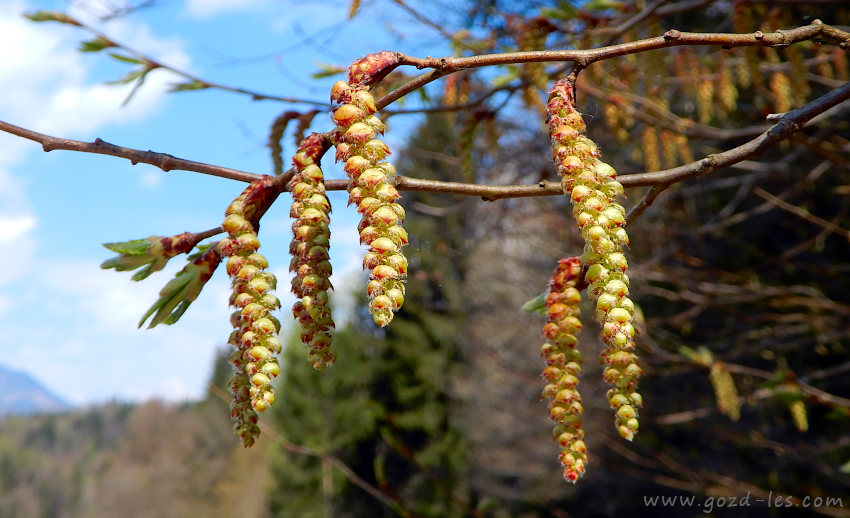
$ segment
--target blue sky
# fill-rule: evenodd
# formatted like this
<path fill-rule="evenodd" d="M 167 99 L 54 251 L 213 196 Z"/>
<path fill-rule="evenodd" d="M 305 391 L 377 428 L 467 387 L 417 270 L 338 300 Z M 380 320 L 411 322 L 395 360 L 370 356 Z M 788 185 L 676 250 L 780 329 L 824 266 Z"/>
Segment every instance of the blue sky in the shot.
<path fill-rule="evenodd" d="M 98 265 L 111 255 L 100 243 L 207 229 L 219 224 L 228 203 L 243 189 L 245 184 L 183 171 L 164 172 L 147 165 L 132 166 L 124 159 L 63 151 L 43 152 L 38 144 L 0 132 L 0 245 L 5 253 L 0 279 L 0 364 L 26 372 L 73 404 L 91 404 L 115 399 L 137 401 L 152 397 L 177 400 L 202 396 L 214 353 L 230 333 L 226 303 L 229 285 L 222 268 L 177 325 L 137 330 L 138 319 L 156 299 L 158 291 L 183 265 L 180 259 L 141 283 L 131 282 L 128 274 L 101 270 Z M 293 105 L 253 101 L 245 96 L 213 90 L 166 94 L 167 85 L 180 79 L 163 70 L 154 71 L 129 104 L 121 107 L 130 87 L 105 85 L 130 69 L 102 54 L 83 54 L 74 50 L 87 34 L 76 28 L 50 23 L 35 24 L 20 17 L 23 11 L 58 8 L 96 25 L 109 36 L 169 64 L 214 81 L 279 95 L 324 100 L 333 79 L 318 82 L 310 78 L 318 62 L 345 64 L 369 52 L 391 47 L 420 55 L 441 53 L 425 30 L 418 34 L 402 11 L 383 10 L 381 17 L 361 16 L 355 24 L 344 24 L 348 1 L 327 1 L 305 6 L 289 0 L 162 0 L 158 6 L 105 24 L 96 19 L 110 0 L 3 0 L 0 9 L 0 120 L 52 135 L 83 140 L 101 139 L 120 145 L 170 153 L 174 156 L 267 174 L 272 166 L 264 142 L 273 117 Z M 358 283 L 361 250 L 356 235 L 356 216 L 339 193 L 333 196 L 332 256 L 338 293 Z M 290 232 L 287 197 L 282 197 L 263 220 L 260 238 L 281 286 L 282 320 L 290 323 L 287 267 Z M 397 117 L 390 124 L 387 140 L 396 150 L 416 119 Z M 385 23 L 400 25 L 417 36 L 399 44 L 387 33 Z M 327 177 L 342 178 L 341 170 L 325 160 Z M 318 118 L 317 130 L 330 129 L 327 119 Z"/>

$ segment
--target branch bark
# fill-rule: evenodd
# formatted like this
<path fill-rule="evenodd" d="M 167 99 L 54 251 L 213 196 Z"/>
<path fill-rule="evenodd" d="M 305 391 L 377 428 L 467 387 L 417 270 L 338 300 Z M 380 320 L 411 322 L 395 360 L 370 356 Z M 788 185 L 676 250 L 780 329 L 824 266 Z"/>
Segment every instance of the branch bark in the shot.
<path fill-rule="evenodd" d="M 814 117 L 834 107 L 850 98 L 850 81 L 840 87 L 805 105 L 781 116 L 778 122 L 768 130 L 749 142 L 721 153 L 713 154 L 692 163 L 665 170 L 620 176 L 619 180 L 624 187 L 652 186 L 656 189 L 654 195 L 645 197 L 630 213 L 629 221 L 634 220 L 651 204 L 660 192 L 676 182 L 708 174 L 742 161 L 766 150 L 799 131 Z M 50 136 L 0 121 L 0 130 L 41 143 L 45 152 L 58 149 L 109 155 L 127 159 L 134 163 L 146 163 L 158 167 L 164 171 L 181 170 L 191 171 L 249 183 L 260 179 L 263 175 L 178 158 L 168 154 L 122 147 L 98 139 L 90 143 Z M 429 180 L 398 176 L 396 180 L 396 188 L 401 191 L 421 191 L 476 196 L 488 201 L 509 198 L 562 195 L 560 182 L 544 181 L 530 185 L 487 185 Z M 327 191 L 347 189 L 348 180 L 330 180 L 326 182 Z M 276 182 L 283 189 L 294 172 L 291 167 Z"/>
<path fill-rule="evenodd" d="M 636 53 L 676 46 L 693 46 L 708 45 L 729 48 L 753 46 L 780 47 L 803 41 L 818 39 L 835 44 L 846 51 L 850 46 L 850 33 L 828 25 L 819 20 L 814 20 L 811 24 L 788 30 L 780 30 L 770 33 L 759 31 L 744 34 L 724 33 L 700 33 L 682 32 L 674 29 L 666 32 L 661 36 L 587 50 L 531 51 L 489 54 L 464 57 L 417 58 L 398 52 L 398 66 L 407 65 L 420 69 L 431 68 L 432 72 L 421 75 L 381 98 L 375 103 L 379 110 L 407 94 L 443 76 L 457 71 L 489 66 L 539 62 L 571 62 L 582 69 L 595 62 Z"/>
<path fill-rule="evenodd" d="M 642 202 L 633 208 L 627 219 L 632 221 L 645 211 L 662 191 L 671 185 L 687 179 L 705 175 L 752 157 L 772 147 L 781 141 L 798 132 L 814 117 L 834 107 L 850 98 L 850 81 L 836 89 L 812 101 L 801 107 L 786 113 L 780 117 L 779 121 L 768 130 L 757 137 L 742 145 L 720 153 L 710 155 L 692 163 L 661 171 L 629 175 L 622 178 L 621 183 L 626 186 L 625 180 L 629 179 L 629 186 L 652 185 L 657 192 L 652 196 L 647 195 Z"/>
<path fill-rule="evenodd" d="M 69 139 L 55 137 L 30 130 L 0 120 L 0 130 L 27 139 L 40 143 L 45 152 L 56 150 L 65 150 L 114 156 L 127 159 L 134 165 L 138 163 L 144 163 L 156 166 L 166 172 L 173 170 L 179 170 L 190 171 L 250 183 L 263 177 L 261 175 L 214 165 L 178 158 L 169 154 L 151 151 L 146 151 L 114 145 L 98 138 L 92 142 L 85 142 Z"/>

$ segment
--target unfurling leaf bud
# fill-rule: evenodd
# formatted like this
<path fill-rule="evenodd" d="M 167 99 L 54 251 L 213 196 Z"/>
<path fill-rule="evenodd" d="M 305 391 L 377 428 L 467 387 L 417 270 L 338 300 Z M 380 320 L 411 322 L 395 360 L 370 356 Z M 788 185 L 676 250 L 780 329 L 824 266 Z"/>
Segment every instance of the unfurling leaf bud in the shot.
<path fill-rule="evenodd" d="M 154 236 L 125 242 L 107 243 L 102 246 L 121 255 L 110 259 L 101 263 L 101 268 L 106 269 L 113 268 L 117 271 L 129 271 L 145 266 L 132 276 L 132 280 L 139 281 L 148 277 L 151 273 L 162 270 L 171 258 L 177 255 L 190 252 L 204 237 L 201 233 L 184 232 L 184 233 L 169 237 Z"/>

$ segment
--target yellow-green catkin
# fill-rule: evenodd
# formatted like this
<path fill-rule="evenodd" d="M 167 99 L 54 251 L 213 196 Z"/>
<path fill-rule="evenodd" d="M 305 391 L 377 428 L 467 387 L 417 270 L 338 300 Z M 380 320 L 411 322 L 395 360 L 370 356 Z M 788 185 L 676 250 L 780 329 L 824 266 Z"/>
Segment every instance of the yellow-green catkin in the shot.
<path fill-rule="evenodd" d="M 401 197 L 392 182 L 396 172 L 394 166 L 384 159 L 390 154 L 388 146 L 376 137 L 383 133 L 384 125 L 374 114 L 376 110 L 374 98 L 367 88 L 354 79 L 349 73 L 349 82 L 339 81 L 332 87 L 331 100 L 339 105 L 333 112 L 333 120 L 337 125 L 333 133 L 337 161 L 344 161 L 344 169 L 350 180 L 348 187 L 349 203 L 355 205 L 362 218 L 358 227 L 361 242 L 370 247 L 363 260 L 364 269 L 370 270 L 370 280 L 368 284 L 369 308 L 375 322 L 382 327 L 390 323 L 394 314 L 402 305 L 405 292 L 404 281 L 407 275 L 407 260 L 400 249 L 409 242 L 407 234 L 401 225 L 405 217 L 405 211 L 396 201 Z"/>
<path fill-rule="evenodd" d="M 258 211 L 265 209 L 264 198 L 272 189 L 272 177 L 265 177 L 253 183 L 228 206 L 222 227 L 229 235 L 218 243 L 218 249 L 222 256 L 228 258 L 226 268 L 232 282 L 232 292 L 229 304 L 237 309 L 231 316 L 231 322 L 235 329 L 227 342 L 236 348 L 229 360 L 236 370 L 229 385 L 234 398 L 231 404 L 231 416 L 235 421 L 234 434 L 241 438 L 245 447 L 252 446 L 260 432 L 257 413 L 265 411 L 274 401 L 272 381 L 280 372 L 277 357 L 282 348 L 277 336 L 281 324 L 270 312 L 280 307 L 280 301 L 271 292 L 276 288 L 276 280 L 273 274 L 267 271 L 268 263 L 265 257 L 257 252 L 260 245 L 253 223 Z"/>
<path fill-rule="evenodd" d="M 800 432 L 806 432 L 809 427 L 807 412 L 802 392 L 800 386 L 795 383 L 789 383 L 779 387 L 787 400 L 786 402 L 795 427 Z"/>
<path fill-rule="evenodd" d="M 740 404 L 738 392 L 730 372 L 722 362 L 715 362 L 711 365 L 709 376 L 715 395 L 717 406 L 719 411 L 734 421 L 740 420 Z"/>
<path fill-rule="evenodd" d="M 642 136 L 642 149 L 645 167 L 648 172 L 660 170 L 661 166 L 661 157 L 658 150 L 659 141 L 656 129 L 652 126 L 647 126 L 644 130 Z"/>
<path fill-rule="evenodd" d="M 800 432 L 806 432 L 809 426 L 808 424 L 807 413 L 805 403 L 801 400 L 797 400 L 789 403 L 789 410 L 796 428 Z"/>
<path fill-rule="evenodd" d="M 577 335 L 582 326 L 580 319 L 580 307 L 581 295 L 578 287 L 581 281 L 582 266 L 578 257 L 560 259 L 557 269 L 550 281 L 549 292 L 545 300 L 547 322 L 542 331 L 547 340 L 540 351 L 546 362 L 543 375 L 547 383 L 543 390 L 542 397 L 548 400 L 550 418 L 555 422 L 554 437 L 560 447 L 559 461 L 563 467 L 563 477 L 574 484 L 583 474 L 587 463 L 586 447 L 581 419 L 583 408 L 577 386 L 581 372 L 581 355 L 577 348 L 578 340 Z"/>
<path fill-rule="evenodd" d="M 331 329 L 335 328 L 331 313 L 328 292 L 332 287 L 329 278 L 332 272 L 329 256 L 330 231 L 329 224 L 330 203 L 325 193 L 323 173 L 320 167 L 320 156 L 324 149 L 321 135 L 314 133 L 303 140 L 293 158 L 293 162 L 296 172 L 289 184 L 293 199 L 290 215 L 295 220 L 292 226 L 293 236 L 290 246 L 292 258 L 289 270 L 295 274 L 291 283 L 293 292 L 298 299 L 293 306 L 293 314 L 301 326 L 301 340 L 309 347 L 308 358 L 315 369 L 321 370 L 335 362 L 335 355 L 331 350 Z"/>
<path fill-rule="evenodd" d="M 599 160 L 600 153 L 596 145 L 584 134 L 585 124 L 575 105 L 573 85 L 568 79 L 561 79 L 552 87 L 547 105 L 554 161 L 560 175 L 564 192 L 573 201 L 573 215 L 586 242 L 581 262 L 586 268 L 585 279 L 589 283 L 588 292 L 596 302 L 595 318 L 602 324 L 601 338 L 606 347 L 600 357 L 604 367 L 603 378 L 614 387 L 607 392 L 608 402 L 616 412 L 615 428 L 624 439 L 632 440 L 638 428 L 637 410 L 642 404 L 642 397 L 636 392 L 637 380 L 642 372 L 633 351 L 635 330 L 632 321 L 635 308 L 629 297 L 629 280 L 626 274 L 627 264 L 623 249 L 629 242 L 625 228 L 625 210 L 615 199 L 623 194 L 623 186 L 617 181 L 615 171 L 611 166 Z"/>
<path fill-rule="evenodd" d="M 723 114 L 727 114 L 733 112 L 736 107 L 738 98 L 738 90 L 735 84 L 731 68 L 725 54 L 718 65 L 718 75 L 717 79 L 718 83 L 716 92 L 719 102 L 718 108 L 722 109 Z"/>

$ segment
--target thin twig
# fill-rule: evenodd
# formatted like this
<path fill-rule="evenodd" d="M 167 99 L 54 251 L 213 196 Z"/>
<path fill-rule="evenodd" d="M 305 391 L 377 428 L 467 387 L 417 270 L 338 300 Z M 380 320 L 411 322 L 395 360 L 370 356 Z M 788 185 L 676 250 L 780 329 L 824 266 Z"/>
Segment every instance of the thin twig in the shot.
<path fill-rule="evenodd" d="M 391 509 L 401 504 L 364 480 L 342 461 L 337 457 L 326 452 L 318 451 L 308 447 L 290 442 L 274 429 L 266 420 L 260 421 L 263 432 L 273 441 L 289 452 L 318 458 L 330 463 L 336 468 L 350 481 Z M 209 385 L 208 390 L 226 403 L 229 403 L 231 398 L 220 388 L 214 385 Z"/>
<path fill-rule="evenodd" d="M 777 124 L 751 141 L 726 151 L 708 156 L 692 163 L 661 171 L 635 174 L 622 177 L 621 183 L 626 187 L 628 178 L 630 186 L 643 185 L 654 185 L 655 194 L 651 190 L 629 216 L 629 221 L 633 220 L 644 211 L 667 186 L 687 179 L 705 175 L 734 164 L 761 153 L 798 132 L 815 116 L 828 110 L 850 98 L 850 81 L 827 94 L 783 115 Z"/>
<path fill-rule="evenodd" d="M 173 170 L 191 171 L 249 183 L 261 179 L 262 175 L 242 171 L 178 158 L 169 154 L 123 147 L 108 143 L 98 138 L 92 142 L 85 142 L 55 137 L 29 130 L 0 120 L 0 130 L 27 139 L 40 143 L 45 152 L 56 150 L 65 150 L 114 156 L 127 159 L 134 165 L 138 163 L 144 163 L 156 166 L 166 172 Z"/>
<path fill-rule="evenodd" d="M 254 100 L 270 100 L 296 104 L 308 104 L 316 106 L 330 106 L 328 102 L 289 97 L 284 97 L 260 92 L 244 88 L 231 86 L 206 80 L 170 65 L 159 61 L 123 43 L 117 41 L 91 26 L 84 23 L 75 18 L 65 15 L 67 21 L 63 23 L 77 26 L 92 34 L 110 47 L 122 49 L 144 62 L 147 67 L 152 70 L 158 68 L 170 71 L 198 85 L 198 89 L 212 88 L 250 96 Z"/>
<path fill-rule="evenodd" d="M 642 214 L 654 201 L 661 193 L 669 187 L 669 185 L 662 184 L 650 188 L 640 202 L 631 209 L 626 218 L 626 224 L 630 223 Z"/>
<path fill-rule="evenodd" d="M 753 33 L 738 34 L 734 33 L 702 33 L 682 32 L 674 29 L 666 32 L 661 36 L 593 49 L 583 50 L 522 51 L 518 52 L 489 54 L 464 57 L 417 58 L 400 53 L 396 53 L 399 59 L 398 65 L 410 65 L 420 69 L 429 68 L 445 73 L 488 66 L 540 62 L 573 62 L 584 68 L 591 63 L 616 57 L 652 50 L 676 46 L 689 46 L 712 45 L 727 48 L 752 46 L 783 47 L 799 42 L 819 38 L 834 43 L 844 48 L 850 45 L 850 33 L 825 24 L 819 20 L 814 20 L 810 25 L 768 33 L 757 31 Z"/>
<path fill-rule="evenodd" d="M 809 103 L 785 114 L 778 123 L 754 139 L 742 145 L 720 153 L 710 155 L 700 160 L 667 170 L 621 176 L 619 180 L 624 187 L 655 186 L 662 188 L 684 180 L 708 174 L 742 161 L 766 150 L 800 130 L 813 118 L 850 98 L 850 81 L 840 87 Z M 256 174 L 177 158 L 172 155 L 117 146 L 98 139 L 91 143 L 53 137 L 0 121 L 0 130 L 41 143 L 45 151 L 60 149 L 110 155 L 128 159 L 133 163 L 147 163 L 156 166 L 165 171 L 176 170 L 192 171 L 250 183 L 263 177 Z M 560 183 L 544 181 L 533 185 L 517 185 L 495 186 L 417 179 L 400 176 L 396 180 L 396 188 L 400 190 L 438 192 L 477 196 L 489 201 L 506 198 L 556 195 L 562 193 Z M 345 190 L 348 180 L 326 181 L 327 190 Z M 284 188 L 294 171 L 291 167 L 287 172 L 278 177 L 277 183 Z M 645 201 L 653 202 L 654 198 Z"/>
<path fill-rule="evenodd" d="M 813 215 L 806 210 L 802 208 L 789 203 L 767 192 L 760 188 L 756 187 L 753 191 L 753 193 L 771 204 L 781 209 L 796 215 L 805 220 L 820 226 L 830 232 L 841 235 L 850 242 L 850 231 L 839 226 L 831 222 Z"/>
<path fill-rule="evenodd" d="M 637 24 L 644 20 L 651 15 L 661 6 L 667 2 L 667 0 L 656 0 L 654 3 L 648 6 L 616 27 L 610 28 L 608 36 L 602 46 L 607 46 L 611 44 L 619 38 L 623 34 Z"/>
<path fill-rule="evenodd" d="M 661 36 L 587 50 L 539 51 L 527 51 L 478 55 L 465 57 L 416 58 L 396 51 L 397 60 L 394 67 L 405 65 L 414 66 L 419 69 L 430 68 L 434 71 L 419 76 L 377 100 L 376 105 L 380 110 L 407 94 L 441 77 L 458 71 L 489 66 L 541 62 L 571 62 L 580 68 L 585 68 L 592 63 L 616 57 L 669 47 L 711 45 L 727 48 L 752 46 L 783 47 L 802 41 L 818 39 L 838 45 L 843 49 L 850 47 L 850 33 L 828 25 L 816 19 L 809 25 L 787 30 L 781 30 L 771 33 L 756 32 L 743 34 L 725 33 L 694 33 L 669 30 Z"/>

